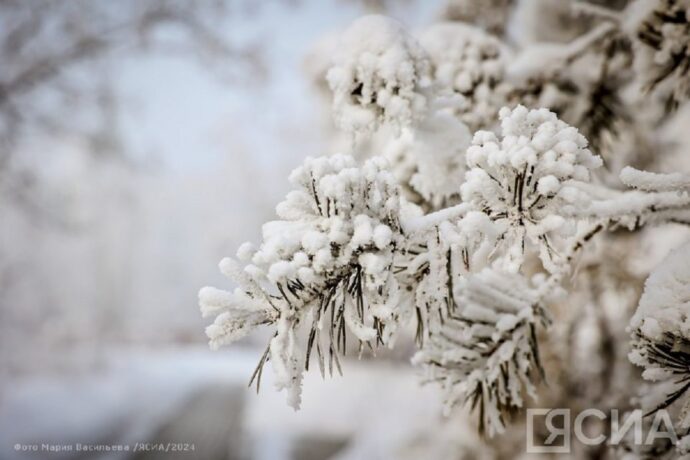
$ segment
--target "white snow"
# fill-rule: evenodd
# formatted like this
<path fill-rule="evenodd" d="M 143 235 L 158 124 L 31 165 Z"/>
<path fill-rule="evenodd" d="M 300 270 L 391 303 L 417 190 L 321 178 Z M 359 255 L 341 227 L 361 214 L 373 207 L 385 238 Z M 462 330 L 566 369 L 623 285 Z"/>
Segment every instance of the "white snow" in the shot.
<path fill-rule="evenodd" d="M 384 121 L 401 126 L 407 126 L 418 120 L 427 108 L 426 88 L 431 84 L 429 59 L 423 49 L 397 20 L 378 15 L 368 15 L 357 20 L 343 33 L 334 58 L 334 62 L 326 77 L 334 94 L 333 108 L 336 122 L 345 131 L 364 133 L 370 132 Z"/>

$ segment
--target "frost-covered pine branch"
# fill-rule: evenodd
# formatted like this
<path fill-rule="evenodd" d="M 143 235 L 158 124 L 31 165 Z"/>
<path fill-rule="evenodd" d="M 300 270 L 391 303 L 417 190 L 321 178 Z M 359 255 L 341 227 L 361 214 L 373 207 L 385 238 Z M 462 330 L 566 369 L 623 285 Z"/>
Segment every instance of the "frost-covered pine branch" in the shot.
<path fill-rule="evenodd" d="M 454 110 L 457 117 L 473 131 L 480 129 L 492 129 L 496 122 L 496 117 L 500 108 L 508 104 L 512 88 L 505 80 L 505 70 L 510 54 L 509 48 L 498 39 L 475 27 L 459 22 L 437 23 L 426 29 L 420 36 L 420 43 L 429 53 L 432 65 L 434 80 L 461 97 Z"/>
<path fill-rule="evenodd" d="M 645 171 L 641 171 L 628 166 L 623 169 L 620 174 L 621 181 L 627 185 L 634 188 L 646 191 L 686 191 L 690 189 L 690 174 L 678 173 L 656 173 Z"/>
<path fill-rule="evenodd" d="M 382 123 L 392 124 L 397 128 L 410 125 L 419 120 L 428 107 L 428 93 L 431 82 L 431 69 L 428 54 L 398 21 L 381 16 L 367 16 L 354 22 L 342 36 L 340 44 L 327 78 L 333 93 L 333 111 L 336 124 L 343 130 L 357 134 L 373 132 Z"/>
<path fill-rule="evenodd" d="M 478 427 L 492 435 L 508 430 L 509 416 L 523 408 L 527 398 L 539 396 L 539 382 L 550 373 L 540 353 L 540 342 L 552 340 L 553 325 L 565 321 L 561 307 L 591 311 L 598 306 L 570 304 L 557 295 L 570 288 L 577 295 L 577 265 L 587 257 L 595 259 L 597 240 L 609 244 L 624 234 L 636 239 L 642 227 L 690 223 L 690 180 L 687 173 L 658 174 L 629 167 L 619 170 L 632 159 L 652 169 L 656 164 L 645 143 L 660 147 L 649 134 L 662 119 L 640 113 L 646 103 L 656 112 L 660 101 L 651 95 L 628 95 L 635 80 L 631 62 L 641 60 L 626 25 L 635 10 L 634 4 L 618 12 L 584 7 L 585 12 L 597 18 L 590 29 L 570 43 L 528 46 L 520 51 L 469 24 L 443 23 L 426 28 L 417 39 L 398 22 L 378 15 L 358 19 L 343 35 L 327 76 L 333 95 L 334 123 L 351 138 L 376 138 L 355 157 L 339 154 L 308 160 L 290 176 L 294 189 L 277 208 L 278 220 L 265 225 L 259 248 L 243 245 L 237 253 L 244 266 L 225 258 L 220 269 L 239 285 L 233 293 L 205 287 L 199 294 L 203 314 L 218 316 L 207 332 L 213 348 L 237 340 L 259 326 L 271 328 L 273 335 L 252 379 L 258 385 L 264 365 L 270 360 L 279 389 L 287 389 L 289 404 L 299 407 L 302 375 L 314 360 L 323 374 L 341 370 L 341 359 L 353 341 L 362 350 L 413 339 L 419 349 L 413 361 L 423 369 L 427 380 L 441 384 L 447 409 L 466 404 L 478 410 Z M 633 362 L 645 368 L 645 377 L 678 379 L 672 397 L 680 398 L 688 387 L 683 326 L 676 306 L 673 321 L 646 306 L 658 301 L 653 274 L 634 320 Z M 673 22 L 660 36 L 682 24 L 680 13 L 666 17 L 680 2 L 654 0 L 659 21 Z M 669 277 L 680 285 L 680 297 L 690 283 L 680 272 Z M 678 294 L 663 294 L 666 306 Z M 597 321 L 607 321 L 605 313 L 597 312 Z M 615 293 L 619 286 L 598 287 Z M 685 44 L 682 33 L 670 34 Z"/>
<path fill-rule="evenodd" d="M 636 58 L 636 67 L 645 89 L 661 91 L 666 97 L 668 107 L 675 108 L 690 96 L 690 77 L 688 73 L 690 66 L 690 51 L 687 46 L 690 39 L 690 3 L 686 0 L 637 0 L 631 5 L 626 25 L 634 39 L 637 47 Z"/>
<path fill-rule="evenodd" d="M 426 378 L 431 381 L 438 381 L 444 389 L 447 408 L 468 403 L 479 412 L 479 428 L 482 432 L 486 429 L 491 436 L 504 431 L 508 415 L 523 407 L 523 393 L 536 398 L 536 382 L 543 377 L 536 332 L 537 327 L 549 323 L 539 295 L 522 276 L 485 267 L 481 272 L 464 277 L 458 287 L 458 300 L 463 309 L 456 315 L 450 315 L 433 337 L 429 345 L 424 348 L 413 358 L 414 362 L 426 368 Z"/>
<path fill-rule="evenodd" d="M 289 404 L 299 408 L 302 373 L 308 369 L 311 355 L 315 352 L 321 372 L 340 370 L 339 353 L 345 353 L 348 333 L 352 334 L 362 347 L 386 343 L 395 331 L 395 323 L 399 314 L 397 310 L 398 286 L 392 270 L 396 248 L 402 244 L 399 191 L 390 174 L 383 170 L 380 159 L 371 159 L 358 169 L 350 156 L 335 156 L 307 160 L 304 165 L 293 172 L 290 178 L 295 188 L 277 208 L 279 220 L 264 224 L 262 245 L 254 251 L 249 245 L 242 245 L 237 256 L 248 264 L 242 268 L 228 258 L 221 261 L 221 270 L 240 286 L 232 293 L 210 288 L 203 288 L 199 294 L 202 313 L 219 315 L 207 331 L 213 347 L 238 340 L 254 327 L 265 324 L 274 325 L 275 333 L 257 369 L 257 389 L 263 365 L 269 359 L 272 363 L 278 387 L 287 389 Z"/>
<path fill-rule="evenodd" d="M 496 224 L 504 227 L 503 240 L 507 246 L 506 269 L 516 272 L 524 260 L 525 243 L 529 242 L 540 248 L 540 256 L 547 270 L 552 267 L 557 255 L 552 243 L 553 237 L 563 237 L 573 230 L 567 225 L 563 213 L 586 206 L 587 197 L 570 184 L 574 182 L 587 182 L 590 178 L 590 171 L 601 165 L 601 159 L 587 150 L 587 141 L 576 129 L 567 125 L 546 109 L 530 111 L 521 105 L 513 110 L 503 109 L 500 114 L 502 134 L 500 138 L 491 132 L 481 131 L 476 133 L 471 147 L 467 151 L 468 172 L 462 188 L 463 201 L 467 202 L 488 215 Z"/>
<path fill-rule="evenodd" d="M 650 275 L 645 284 L 645 289 L 636 312 L 630 322 L 632 333 L 632 350 L 628 356 L 632 363 L 643 368 L 642 378 L 656 383 L 655 391 L 642 398 L 650 406 L 645 409 L 651 413 L 675 405 L 680 407 L 678 418 L 678 432 L 686 434 L 690 431 L 690 399 L 687 394 L 690 389 L 690 245 L 687 244 L 671 255 Z M 688 449 L 682 445 L 678 448 L 686 454 Z"/>

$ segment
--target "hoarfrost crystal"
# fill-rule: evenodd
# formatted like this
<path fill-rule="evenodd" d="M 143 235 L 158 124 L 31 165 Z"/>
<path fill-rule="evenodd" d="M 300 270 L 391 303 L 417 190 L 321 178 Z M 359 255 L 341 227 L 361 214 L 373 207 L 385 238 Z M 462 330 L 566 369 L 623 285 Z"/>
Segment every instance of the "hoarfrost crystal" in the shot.
<path fill-rule="evenodd" d="M 429 57 L 417 42 L 397 21 L 381 16 L 371 15 L 357 20 L 342 36 L 340 46 L 327 77 L 333 93 L 333 110 L 337 125 L 347 132 L 366 133 L 376 130 L 381 123 L 389 123 L 398 127 L 411 125 L 423 117 L 428 105 L 428 91 L 431 83 Z"/>

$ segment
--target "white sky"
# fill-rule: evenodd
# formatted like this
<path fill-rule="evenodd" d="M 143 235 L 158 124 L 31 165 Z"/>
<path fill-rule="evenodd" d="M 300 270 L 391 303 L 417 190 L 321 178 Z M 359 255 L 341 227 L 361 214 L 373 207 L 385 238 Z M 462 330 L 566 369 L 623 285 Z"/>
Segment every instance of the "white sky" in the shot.
<path fill-rule="evenodd" d="M 290 2 L 264 2 L 251 20 L 228 18 L 228 30 L 241 40 L 259 37 L 265 45 L 264 52 L 268 62 L 269 79 L 266 85 L 255 87 L 226 85 L 214 78 L 189 59 L 159 58 L 140 58 L 124 64 L 119 80 L 133 107 L 123 122 L 123 132 L 138 152 L 153 154 L 174 172 L 181 173 L 218 167 L 219 160 L 251 152 L 254 161 L 271 162 L 278 155 L 292 155 L 296 164 L 302 156 L 322 154 L 313 145 L 309 148 L 310 128 L 316 116 L 322 116 L 302 68 L 304 56 L 317 40 L 330 32 L 344 27 L 366 12 L 359 3 L 341 0 L 301 0 L 298 7 L 286 5 Z M 413 27 L 430 21 L 440 1 L 403 1 L 391 14 Z M 238 144 L 243 144 L 244 151 L 227 151 Z"/>

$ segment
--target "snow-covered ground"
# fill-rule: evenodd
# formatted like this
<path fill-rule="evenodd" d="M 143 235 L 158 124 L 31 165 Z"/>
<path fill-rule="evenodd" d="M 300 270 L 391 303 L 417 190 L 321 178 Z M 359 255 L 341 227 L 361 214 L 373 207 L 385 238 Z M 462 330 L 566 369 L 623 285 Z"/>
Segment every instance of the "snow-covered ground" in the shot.
<path fill-rule="evenodd" d="M 418 380 L 409 367 L 353 360 L 344 362 L 344 377 L 322 379 L 318 372 L 310 372 L 304 382 L 305 391 L 302 410 L 295 412 L 285 404 L 284 394 L 274 391 L 270 369 L 266 368 L 260 398 L 246 384 L 258 358 L 258 352 L 250 349 L 213 353 L 201 346 L 163 351 L 132 349 L 109 353 L 100 369 L 87 374 L 17 379 L 7 382 L 0 409 L 0 459 L 50 458 L 57 459 L 85 457 L 76 452 L 46 452 L 41 445 L 109 444 L 134 446 L 138 442 L 163 441 L 171 432 L 180 437 L 166 442 L 195 443 L 195 453 L 188 452 L 189 458 L 235 458 L 280 459 L 295 458 L 296 448 L 303 454 L 339 450 L 339 458 L 394 458 L 394 451 L 406 438 L 437 421 L 441 412 L 437 394 L 432 387 L 420 388 Z M 92 454 L 86 458 L 133 458 L 131 452 Z M 15 451 L 16 444 L 25 445 L 38 444 L 39 452 Z M 227 439 L 227 456 L 218 457 L 218 439 Z M 201 421 L 191 426 L 187 419 L 197 420 L 193 415 L 199 415 Z M 224 436 L 207 436 L 215 430 Z M 185 458 L 185 453 L 179 453 L 177 458 Z"/>

